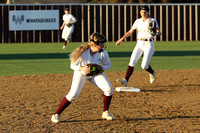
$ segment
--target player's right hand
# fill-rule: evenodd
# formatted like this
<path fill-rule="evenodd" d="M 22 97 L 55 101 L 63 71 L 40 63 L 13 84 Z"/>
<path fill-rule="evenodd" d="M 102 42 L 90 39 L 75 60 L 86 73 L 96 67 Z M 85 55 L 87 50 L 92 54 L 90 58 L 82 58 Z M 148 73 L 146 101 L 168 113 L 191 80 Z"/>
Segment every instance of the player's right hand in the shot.
<path fill-rule="evenodd" d="M 86 74 L 90 72 L 90 68 L 87 66 L 82 66 L 84 67 L 80 67 L 79 70 L 85 72 Z"/>
<path fill-rule="evenodd" d="M 122 40 L 121 39 L 116 42 L 116 46 L 121 44 Z"/>

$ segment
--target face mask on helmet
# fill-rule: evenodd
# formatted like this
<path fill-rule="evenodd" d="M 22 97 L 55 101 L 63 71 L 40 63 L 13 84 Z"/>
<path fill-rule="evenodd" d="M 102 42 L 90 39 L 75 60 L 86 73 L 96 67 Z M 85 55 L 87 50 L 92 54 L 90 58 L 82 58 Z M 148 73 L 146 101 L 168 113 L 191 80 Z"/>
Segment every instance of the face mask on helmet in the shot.
<path fill-rule="evenodd" d="M 104 37 L 106 36 L 104 36 L 99 33 L 93 33 L 92 35 L 92 39 L 90 39 L 90 41 L 95 43 L 97 45 L 101 46 L 101 44 L 107 42 L 106 38 Z M 99 51 L 100 52 L 101 52 L 105 49 L 106 49 L 107 46 L 104 44 L 104 48 Z M 93 39 L 96 37 L 97 39 Z M 98 39 L 99 37 L 101 39 Z M 95 40 L 96 40 L 96 41 L 95 42 Z"/>
<path fill-rule="evenodd" d="M 104 37 L 106 36 L 104 36 L 99 33 L 93 33 L 92 35 L 92 39 L 90 39 L 90 41 L 95 43 L 95 44 L 99 45 L 99 43 L 103 43 L 107 42 L 106 38 Z M 96 37 L 97 39 L 93 39 Z M 102 39 L 99 39 L 97 38 L 101 38 Z M 96 41 L 95 42 L 95 40 L 96 40 Z"/>

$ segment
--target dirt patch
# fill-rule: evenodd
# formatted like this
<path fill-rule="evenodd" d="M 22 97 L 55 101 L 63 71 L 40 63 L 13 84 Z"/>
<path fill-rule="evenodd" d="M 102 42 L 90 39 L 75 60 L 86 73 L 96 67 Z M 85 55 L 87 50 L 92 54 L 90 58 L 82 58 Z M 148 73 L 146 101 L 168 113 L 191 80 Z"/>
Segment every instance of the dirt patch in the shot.
<path fill-rule="evenodd" d="M 146 132 L 200 132 L 200 70 L 166 70 L 162 71 L 157 71 L 156 75 L 157 79 L 156 83 L 152 86 L 149 82 L 149 76 L 147 72 L 143 71 L 134 72 L 132 77 L 130 79 L 129 86 L 139 87 L 142 91 L 138 93 L 131 92 L 121 93 L 115 91 L 113 97 L 110 108 L 110 112 L 114 115 L 115 120 L 111 121 L 102 120 L 101 117 L 103 106 L 103 92 L 92 84 L 87 82 L 80 94 L 77 100 L 72 103 L 61 115 L 61 123 L 57 124 L 52 123 L 50 120 L 51 115 L 55 112 L 62 99 L 69 91 L 73 74 L 42 75 L 20 76 L 10 76 L 0 77 L 0 93 L 1 97 L 0 102 L 0 132 Z M 124 77 L 125 72 L 105 72 L 114 87 L 121 86 L 114 81 L 120 77 Z"/>

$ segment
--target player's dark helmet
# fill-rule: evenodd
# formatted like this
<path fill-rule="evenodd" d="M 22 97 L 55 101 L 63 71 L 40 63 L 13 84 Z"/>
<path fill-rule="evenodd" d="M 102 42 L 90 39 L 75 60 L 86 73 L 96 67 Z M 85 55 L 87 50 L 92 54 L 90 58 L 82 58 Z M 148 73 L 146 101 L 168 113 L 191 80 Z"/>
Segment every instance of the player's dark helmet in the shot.
<path fill-rule="evenodd" d="M 140 10 L 144 10 L 148 12 L 149 12 L 149 7 L 147 6 L 142 6 L 141 5 Z"/>
<path fill-rule="evenodd" d="M 101 34 L 97 32 L 95 33 L 93 33 L 90 37 L 90 42 L 93 42 L 97 44 L 98 45 L 100 44 L 98 43 L 103 43 L 107 42 L 106 38 L 104 38 L 106 37 Z"/>

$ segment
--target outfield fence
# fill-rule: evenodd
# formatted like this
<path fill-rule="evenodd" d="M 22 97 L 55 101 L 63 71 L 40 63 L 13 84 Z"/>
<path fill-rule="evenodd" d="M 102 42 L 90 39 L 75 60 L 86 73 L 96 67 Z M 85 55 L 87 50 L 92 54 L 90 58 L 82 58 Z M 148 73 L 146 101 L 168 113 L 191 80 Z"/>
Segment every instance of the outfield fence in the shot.
<path fill-rule="evenodd" d="M 63 40 L 61 36 L 62 31 L 58 29 L 59 30 L 43 30 L 21 31 L 9 31 L 9 11 L 14 10 L 59 10 L 60 27 L 62 23 L 63 10 L 67 7 L 69 8 L 71 13 L 76 17 L 78 21 L 75 25 L 74 32 L 71 37 L 73 42 L 87 42 L 90 35 L 94 32 L 99 32 L 105 35 L 108 41 L 116 41 L 124 35 L 131 27 L 133 23 L 136 19 L 140 17 L 139 9 L 142 4 L 73 4 L 66 3 L 62 4 L 9 4 L 11 5 L 1 4 L 0 7 L 0 43 L 27 43 L 56 42 L 62 42 Z M 147 4 L 150 8 L 150 16 L 155 18 L 159 24 L 162 35 L 158 37 L 156 37 L 155 41 L 196 41 L 200 40 L 200 33 L 199 35 L 200 27 L 200 4 Z M 131 37 L 126 39 L 125 41 L 136 41 L 136 31 Z"/>

